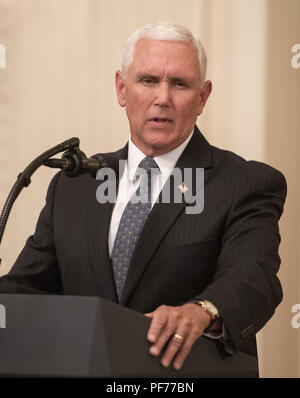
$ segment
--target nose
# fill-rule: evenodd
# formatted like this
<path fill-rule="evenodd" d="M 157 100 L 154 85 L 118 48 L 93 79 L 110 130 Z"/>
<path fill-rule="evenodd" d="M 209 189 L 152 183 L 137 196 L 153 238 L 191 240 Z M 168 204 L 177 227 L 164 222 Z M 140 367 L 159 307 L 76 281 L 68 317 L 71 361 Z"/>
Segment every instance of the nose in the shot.
<path fill-rule="evenodd" d="M 156 105 L 163 107 L 169 106 L 170 104 L 170 90 L 168 82 L 160 82 L 160 83 L 157 87 L 155 102 Z"/>

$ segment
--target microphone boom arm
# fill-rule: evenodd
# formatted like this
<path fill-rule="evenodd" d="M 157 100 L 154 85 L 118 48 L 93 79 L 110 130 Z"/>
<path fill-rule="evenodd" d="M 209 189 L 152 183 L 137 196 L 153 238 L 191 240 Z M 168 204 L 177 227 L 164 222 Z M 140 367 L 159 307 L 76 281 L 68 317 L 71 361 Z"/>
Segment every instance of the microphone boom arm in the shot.
<path fill-rule="evenodd" d="M 61 143 L 41 154 L 35 159 L 18 175 L 17 180 L 13 186 L 4 205 L 0 218 L 0 245 L 1 243 L 8 218 L 13 205 L 18 196 L 24 187 L 27 187 L 31 182 L 31 175 L 42 165 L 64 169 L 65 174 L 69 176 L 75 176 L 80 173 L 82 173 L 86 170 L 95 171 L 100 168 L 100 161 L 95 158 L 87 158 L 83 152 L 79 148 L 79 138 L 74 137 Z M 63 154 L 62 159 L 48 159 L 62 151 L 68 151 Z"/>

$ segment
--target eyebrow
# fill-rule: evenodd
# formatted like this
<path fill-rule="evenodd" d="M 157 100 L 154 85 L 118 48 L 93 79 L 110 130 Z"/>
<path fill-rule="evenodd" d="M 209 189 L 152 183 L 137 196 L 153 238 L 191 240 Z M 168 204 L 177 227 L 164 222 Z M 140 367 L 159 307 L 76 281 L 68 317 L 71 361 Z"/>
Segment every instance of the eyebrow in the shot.
<path fill-rule="evenodd" d="M 136 80 L 139 80 L 147 78 L 150 79 L 158 80 L 161 78 L 158 76 L 147 73 L 138 73 L 136 76 Z"/>
<path fill-rule="evenodd" d="M 141 80 L 142 79 L 152 79 L 158 81 L 160 80 L 160 76 L 151 74 L 149 73 L 138 73 L 136 76 L 137 81 Z M 191 85 L 193 83 L 192 79 L 188 77 L 178 76 L 173 76 L 168 79 L 171 82 L 181 81 L 186 82 L 186 83 Z"/>

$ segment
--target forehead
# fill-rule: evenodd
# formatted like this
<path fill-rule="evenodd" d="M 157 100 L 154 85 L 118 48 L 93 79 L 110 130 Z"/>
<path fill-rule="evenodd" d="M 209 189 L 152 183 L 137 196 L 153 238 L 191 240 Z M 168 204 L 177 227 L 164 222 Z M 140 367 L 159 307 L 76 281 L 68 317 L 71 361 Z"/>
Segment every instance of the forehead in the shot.
<path fill-rule="evenodd" d="M 165 72 L 169 74 L 185 73 L 191 75 L 200 76 L 200 68 L 197 50 L 192 43 L 179 41 L 140 39 L 136 44 L 132 63 L 129 69 L 134 73 L 140 73 L 141 71 L 161 74 Z"/>

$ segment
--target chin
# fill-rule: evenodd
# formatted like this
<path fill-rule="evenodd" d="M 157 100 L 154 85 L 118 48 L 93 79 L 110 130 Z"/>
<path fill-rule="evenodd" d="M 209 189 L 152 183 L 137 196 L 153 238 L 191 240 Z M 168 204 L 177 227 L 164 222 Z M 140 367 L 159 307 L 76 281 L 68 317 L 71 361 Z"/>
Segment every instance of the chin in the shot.
<path fill-rule="evenodd" d="M 170 146 L 176 142 L 173 141 L 175 141 L 173 136 L 170 132 L 166 132 L 158 131 L 160 132 L 154 131 L 156 132 L 151 132 L 148 136 L 146 141 L 149 145 L 154 147 L 157 148 L 162 148 L 168 146 Z"/>
<path fill-rule="evenodd" d="M 149 156 L 158 156 L 162 154 L 166 153 L 172 150 L 177 147 L 181 143 L 179 139 L 174 137 L 174 132 L 166 131 L 149 130 L 142 135 L 140 135 L 138 140 L 136 140 L 136 144 L 138 141 L 140 145 L 137 145 L 143 152 Z"/>
<path fill-rule="evenodd" d="M 174 149 L 179 145 L 172 141 L 171 142 L 164 140 L 152 140 L 154 141 L 147 142 L 147 151 L 148 156 L 159 156 L 169 152 Z"/>

